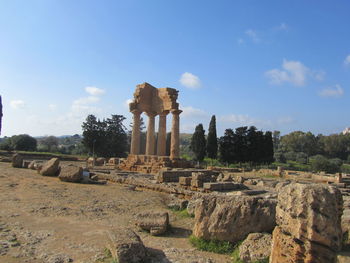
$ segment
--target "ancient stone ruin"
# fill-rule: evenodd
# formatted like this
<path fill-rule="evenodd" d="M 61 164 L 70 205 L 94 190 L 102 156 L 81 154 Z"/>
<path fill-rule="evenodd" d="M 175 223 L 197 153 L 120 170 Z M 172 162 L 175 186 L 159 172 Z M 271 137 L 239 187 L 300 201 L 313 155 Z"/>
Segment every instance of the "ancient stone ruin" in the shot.
<path fill-rule="evenodd" d="M 156 88 L 147 83 L 137 85 L 133 101 L 129 104 L 130 110 L 133 115 L 133 125 L 130 152 L 128 157 L 118 168 L 131 171 L 136 171 L 148 173 L 157 173 L 161 168 L 168 167 L 187 167 L 190 165 L 185 161 L 180 159 L 179 138 L 180 115 L 182 111 L 179 108 L 179 104 L 177 103 L 178 91 L 172 88 Z M 140 153 L 140 132 L 141 116 L 142 112 L 146 114 L 148 118 L 146 146 L 146 151 L 144 155 Z M 170 156 L 166 156 L 166 138 L 167 116 L 170 112 L 172 116 L 171 139 Z M 159 116 L 159 126 L 157 136 L 155 130 L 155 116 Z"/>

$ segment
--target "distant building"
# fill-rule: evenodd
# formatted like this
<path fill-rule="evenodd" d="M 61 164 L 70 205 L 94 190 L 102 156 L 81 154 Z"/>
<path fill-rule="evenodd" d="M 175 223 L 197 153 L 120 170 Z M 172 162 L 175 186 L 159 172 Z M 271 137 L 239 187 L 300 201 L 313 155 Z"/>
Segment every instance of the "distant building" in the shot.
<path fill-rule="evenodd" d="M 348 134 L 350 133 L 350 127 L 348 127 L 344 129 L 342 133 L 343 135 Z"/>

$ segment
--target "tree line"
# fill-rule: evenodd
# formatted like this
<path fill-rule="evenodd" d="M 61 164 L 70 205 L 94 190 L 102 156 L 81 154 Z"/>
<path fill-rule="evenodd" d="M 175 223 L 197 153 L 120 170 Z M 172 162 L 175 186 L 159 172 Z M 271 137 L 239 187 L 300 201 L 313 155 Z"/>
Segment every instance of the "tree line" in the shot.
<path fill-rule="evenodd" d="M 274 161 L 273 157 L 274 153 L 272 135 L 270 131 L 265 132 L 258 131 L 256 127 L 252 126 L 248 128 L 247 126 L 236 128 L 235 131 L 232 129 L 226 129 L 224 135 L 217 139 L 216 124 L 216 118 L 214 114 L 210 121 L 207 138 L 202 124 L 197 125 L 194 133 L 191 139 L 191 143 L 190 148 L 193 152 L 197 161 L 201 162 L 206 157 L 213 159 L 218 159 L 222 162 L 227 164 L 240 163 L 249 163 L 253 165 L 262 164 L 268 164 Z"/>

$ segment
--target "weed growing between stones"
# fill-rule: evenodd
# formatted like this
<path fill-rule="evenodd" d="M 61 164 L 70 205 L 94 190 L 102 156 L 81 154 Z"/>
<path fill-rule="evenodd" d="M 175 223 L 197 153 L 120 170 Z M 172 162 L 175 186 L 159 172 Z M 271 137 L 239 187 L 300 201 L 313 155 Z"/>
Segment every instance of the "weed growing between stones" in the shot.
<path fill-rule="evenodd" d="M 170 208 L 168 209 L 175 213 L 175 215 L 181 218 L 190 218 L 195 216 L 190 215 L 187 210 L 186 208 L 181 210 L 173 208 Z"/>
<path fill-rule="evenodd" d="M 197 248 L 201 250 L 206 251 L 222 254 L 229 254 L 233 252 L 234 251 L 234 247 L 230 242 L 226 241 L 211 240 L 209 241 L 199 238 L 196 237 L 192 235 L 189 238 L 191 244 Z"/>

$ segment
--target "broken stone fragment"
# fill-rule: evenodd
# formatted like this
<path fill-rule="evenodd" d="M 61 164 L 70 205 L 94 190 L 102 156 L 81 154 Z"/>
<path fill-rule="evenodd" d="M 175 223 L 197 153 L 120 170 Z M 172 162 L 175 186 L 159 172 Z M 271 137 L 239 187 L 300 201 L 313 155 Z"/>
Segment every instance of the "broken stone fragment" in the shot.
<path fill-rule="evenodd" d="M 143 243 L 140 238 L 135 232 L 130 229 L 113 229 L 108 231 L 108 240 L 107 247 L 110 251 L 114 260 L 119 263 L 138 263 L 145 262 L 146 256 L 146 249 Z"/>
<path fill-rule="evenodd" d="M 70 165 L 68 166 L 62 167 L 62 168 L 58 177 L 62 181 L 69 182 L 73 182 L 77 183 L 82 181 L 83 177 L 83 168 L 81 167 Z"/>
<path fill-rule="evenodd" d="M 43 165 L 40 171 L 40 174 L 44 176 L 58 176 L 60 171 L 60 167 L 59 166 L 60 162 L 58 158 L 53 158 L 51 159 L 45 163 Z"/>
<path fill-rule="evenodd" d="M 145 212 L 143 213 L 139 213 L 136 217 L 136 225 L 140 227 L 143 230 L 149 231 L 151 235 L 160 235 L 166 232 L 169 226 L 169 216 L 167 212 Z"/>
<path fill-rule="evenodd" d="M 23 156 L 21 156 L 21 155 L 17 153 L 13 155 L 12 158 L 12 166 L 15 168 L 22 168 L 23 162 Z"/>

